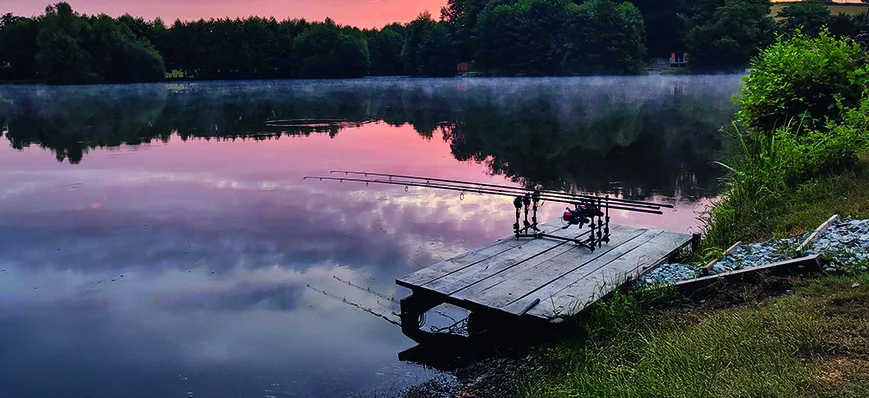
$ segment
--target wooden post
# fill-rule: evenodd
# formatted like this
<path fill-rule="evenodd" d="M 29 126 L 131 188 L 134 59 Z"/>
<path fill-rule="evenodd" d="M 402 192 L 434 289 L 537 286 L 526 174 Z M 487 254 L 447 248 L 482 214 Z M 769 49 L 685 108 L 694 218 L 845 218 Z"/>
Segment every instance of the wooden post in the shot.
<path fill-rule="evenodd" d="M 817 254 L 810 256 L 804 257 L 768 264 L 760 267 L 741 269 L 710 276 L 681 281 L 673 284 L 681 293 L 689 293 L 706 287 L 722 280 L 731 281 L 737 281 L 747 278 L 755 277 L 759 275 L 795 273 L 806 272 L 824 272 Z"/>
<path fill-rule="evenodd" d="M 697 233 L 693 233 L 692 236 L 691 243 L 691 247 L 692 251 L 696 253 L 700 250 L 701 238 L 701 234 Z"/>
<path fill-rule="evenodd" d="M 728 255 L 743 243 L 739 241 L 729 247 L 724 253 L 722 257 L 711 261 L 705 266 L 703 267 L 702 271 L 701 271 L 703 275 L 708 275 L 712 269 L 714 265 L 718 263 L 722 258 Z"/>
<path fill-rule="evenodd" d="M 797 249 L 797 256 L 803 256 L 811 243 L 818 239 L 822 233 L 826 231 L 832 224 L 834 222 L 838 219 L 839 215 L 835 214 L 817 228 L 813 232 Z"/>

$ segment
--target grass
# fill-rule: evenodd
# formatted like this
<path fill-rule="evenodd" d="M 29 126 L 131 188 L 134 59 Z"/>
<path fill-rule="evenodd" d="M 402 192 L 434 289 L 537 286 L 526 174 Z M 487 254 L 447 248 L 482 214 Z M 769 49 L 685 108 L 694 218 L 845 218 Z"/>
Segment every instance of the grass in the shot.
<path fill-rule="evenodd" d="M 726 186 L 728 190 L 716 202 L 704 219 L 704 251 L 722 250 L 737 241 L 753 242 L 790 236 L 812 230 L 832 215 L 837 213 L 844 217 L 869 218 L 869 149 L 862 143 L 852 165 L 836 165 L 828 167 L 835 172 L 820 172 L 813 176 L 805 177 L 795 170 L 804 169 L 811 173 L 815 164 L 804 159 L 793 161 L 794 153 L 805 157 L 803 148 L 792 149 L 793 145 L 782 140 L 772 139 L 767 143 L 742 144 L 742 154 L 736 157 L 731 165 L 721 164 L 732 171 Z M 816 150 L 821 156 L 834 159 L 844 159 L 835 155 L 835 151 Z M 788 178 L 789 173 L 797 175 L 797 178 Z"/>
<path fill-rule="evenodd" d="M 716 246 L 724 246 L 729 242 L 741 241 L 748 242 L 762 241 L 773 237 L 778 238 L 794 235 L 812 230 L 834 214 L 839 214 L 844 217 L 869 218 L 869 153 L 864 153 L 861 160 L 853 171 L 839 175 L 820 178 L 802 184 L 788 194 L 777 198 L 775 212 L 749 213 L 754 216 L 739 220 L 744 226 L 725 238 L 720 238 L 720 242 L 715 242 Z"/>
<path fill-rule="evenodd" d="M 634 397 L 869 397 L 869 323 L 866 319 L 869 306 L 869 274 L 858 275 L 797 279 L 791 283 L 792 294 L 763 300 L 748 299 L 748 304 L 725 309 L 707 310 L 701 308 L 645 308 L 644 299 L 635 294 L 621 295 L 597 308 L 585 319 L 572 326 L 584 330 L 588 337 L 582 340 L 556 342 L 538 349 L 543 365 L 517 382 L 516 388 L 520 396 Z"/>

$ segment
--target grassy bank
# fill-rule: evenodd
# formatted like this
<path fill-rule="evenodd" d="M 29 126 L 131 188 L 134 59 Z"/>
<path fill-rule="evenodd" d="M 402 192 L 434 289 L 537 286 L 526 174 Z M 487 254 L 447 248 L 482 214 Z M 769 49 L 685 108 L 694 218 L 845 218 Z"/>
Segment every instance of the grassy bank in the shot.
<path fill-rule="evenodd" d="M 574 326 L 588 331 L 587 338 L 559 342 L 539 350 L 542 365 L 516 382 L 516 390 L 523 396 L 632 397 L 869 397 L 869 274 L 849 276 L 828 276 L 820 278 L 777 279 L 764 286 L 734 287 L 728 296 L 745 302 L 735 306 L 731 303 L 711 300 L 698 306 L 679 307 L 672 304 L 659 308 L 642 305 L 644 298 L 637 294 L 628 294 L 604 304 Z"/>
<path fill-rule="evenodd" d="M 736 241 L 754 242 L 797 235 L 814 229 L 833 214 L 839 214 L 844 217 L 865 219 L 869 218 L 869 151 L 862 151 L 859 156 L 859 161 L 847 172 L 812 179 L 773 197 L 768 209 L 762 212 L 752 211 L 745 208 L 763 205 L 758 201 L 752 201 L 756 198 L 745 198 L 743 203 L 726 205 L 731 207 L 726 210 L 735 212 L 742 211 L 747 216 L 738 220 L 741 225 L 727 228 L 715 227 L 706 232 L 715 234 L 704 242 L 707 248 L 721 249 Z"/>
<path fill-rule="evenodd" d="M 521 396 L 643 397 L 869 397 L 869 272 L 794 278 L 769 278 L 761 284 L 730 286 L 703 300 L 690 301 L 666 290 L 639 290 L 621 294 L 601 303 L 566 327 L 580 337 L 547 343 L 535 350 L 539 365 L 515 380 L 515 388 Z M 770 47 L 757 58 L 738 99 L 741 109 L 733 128 L 740 144 L 738 152 L 720 163 L 730 171 L 722 194 L 704 218 L 704 252 L 709 258 L 736 241 L 754 242 L 797 234 L 813 229 L 835 212 L 846 217 L 869 218 L 869 71 L 864 50 L 854 42 L 838 40 L 823 33 L 818 37 L 798 36 Z"/>

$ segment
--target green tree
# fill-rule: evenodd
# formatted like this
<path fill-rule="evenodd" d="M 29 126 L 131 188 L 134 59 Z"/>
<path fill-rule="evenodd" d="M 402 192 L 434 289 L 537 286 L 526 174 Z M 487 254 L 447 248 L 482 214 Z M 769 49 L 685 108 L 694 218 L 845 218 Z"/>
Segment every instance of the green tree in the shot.
<path fill-rule="evenodd" d="M 585 34 L 586 39 L 582 46 L 583 54 L 582 61 L 587 65 L 583 68 L 586 73 L 599 74 L 625 74 L 638 73 L 642 68 L 642 62 L 645 55 L 645 33 L 642 16 L 639 11 L 633 4 L 626 2 L 617 5 L 612 0 L 591 0 L 584 3 L 579 7 L 578 12 L 585 14 L 585 26 L 580 27 L 578 34 Z"/>
<path fill-rule="evenodd" d="M 788 37 L 792 35 L 800 28 L 803 34 L 816 35 L 820 33 L 824 26 L 830 26 L 834 20 L 832 15 L 827 5 L 819 2 L 803 1 L 805 2 L 796 3 L 783 8 L 777 16 L 779 20 L 777 24 L 779 34 Z"/>
<path fill-rule="evenodd" d="M 645 43 L 650 57 L 668 57 L 673 52 L 681 52 L 685 51 L 684 39 L 687 27 L 685 17 L 689 11 L 689 3 L 685 0 L 630 0 L 639 10 L 642 15 L 647 37 Z"/>
<path fill-rule="evenodd" d="M 407 26 L 407 33 L 402 53 L 402 60 L 404 64 L 406 73 L 413 76 L 448 76 L 455 75 L 457 62 L 457 52 L 447 23 L 434 21 L 429 13 L 422 13 Z"/>
<path fill-rule="evenodd" d="M 385 28 L 381 30 L 373 32 L 368 40 L 368 48 L 371 64 L 371 74 L 381 76 L 400 75 L 404 71 L 401 58 L 404 41 L 404 36 L 392 29 Z"/>
<path fill-rule="evenodd" d="M 446 6 L 441 9 L 441 19 L 449 24 L 454 38 L 458 58 L 463 61 L 469 61 L 475 56 L 474 39 L 474 32 L 480 15 L 491 1 L 483 0 L 448 0 Z"/>
<path fill-rule="evenodd" d="M 6 79 L 38 79 L 38 68 L 36 63 L 37 43 L 37 37 L 39 29 L 37 21 L 29 18 L 16 17 L 10 13 L 0 17 L 0 67 L 9 66 L 5 75 L 0 77 Z"/>
<path fill-rule="evenodd" d="M 91 69 L 93 61 L 91 55 L 82 47 L 82 38 L 90 28 L 86 21 L 73 11 L 69 4 L 64 3 L 46 7 L 45 13 L 40 19 L 40 28 L 37 40 L 39 51 L 36 58 L 41 72 L 48 83 L 61 84 L 77 84 L 98 83 L 100 79 Z"/>
<path fill-rule="evenodd" d="M 775 23 L 770 16 L 770 0 L 724 0 L 722 5 L 715 0 L 707 0 L 696 3 L 690 23 L 691 27 L 686 36 L 686 46 L 689 52 L 692 68 L 703 71 L 716 70 L 738 70 L 746 67 L 759 50 L 773 41 Z"/>
<path fill-rule="evenodd" d="M 644 44 L 645 39 L 642 18 L 636 7 L 629 3 L 616 4 L 610 0 L 591 0 L 580 5 L 567 0 L 522 0 L 512 4 L 502 4 L 486 9 L 479 17 L 476 34 L 478 52 L 477 60 L 483 68 L 496 74 L 519 75 L 617 74 L 635 73 L 640 70 L 645 51 Z"/>
<path fill-rule="evenodd" d="M 89 32 L 84 38 L 83 45 L 91 55 L 92 61 L 92 71 L 98 76 L 101 81 L 109 83 L 123 83 L 152 82 L 162 80 L 165 75 L 165 67 L 161 56 L 146 40 L 137 38 L 127 25 L 118 22 L 106 15 L 101 15 L 91 19 Z"/>
<path fill-rule="evenodd" d="M 576 16 L 578 6 L 567 0 L 524 0 L 510 5 L 502 4 L 486 10 L 480 16 L 476 34 L 478 51 L 477 60 L 483 68 L 497 74 L 518 75 L 527 75 L 562 74 L 577 49 L 580 37 L 575 35 L 576 30 L 571 17 Z"/>
<path fill-rule="evenodd" d="M 300 68 L 299 77 L 306 78 L 349 78 L 365 76 L 369 68 L 369 55 L 367 45 L 363 38 L 352 36 L 342 32 L 340 28 L 328 18 L 324 23 L 313 25 L 295 39 L 295 50 L 302 61 Z"/>
<path fill-rule="evenodd" d="M 67 2 L 47 7 L 44 15 L 38 18 L 39 30 L 36 40 L 38 50 L 35 59 L 41 74 L 48 83 L 62 84 L 120 83 L 147 82 L 161 80 L 166 75 L 162 58 L 146 39 L 137 37 L 128 26 L 105 15 L 90 17 L 83 16 L 73 11 Z"/>

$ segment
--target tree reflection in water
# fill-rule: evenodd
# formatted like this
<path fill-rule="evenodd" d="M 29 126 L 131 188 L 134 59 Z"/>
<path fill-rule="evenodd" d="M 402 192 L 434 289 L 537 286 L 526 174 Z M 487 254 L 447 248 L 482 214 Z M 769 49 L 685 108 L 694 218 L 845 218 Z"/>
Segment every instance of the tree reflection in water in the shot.
<path fill-rule="evenodd" d="M 284 136 L 335 135 L 345 129 L 376 121 L 394 126 L 410 124 L 423 139 L 441 138 L 450 143 L 452 155 L 459 161 L 484 162 L 492 172 L 527 185 L 543 184 L 547 188 L 619 193 L 628 197 L 643 198 L 653 194 L 694 197 L 715 195 L 719 170 L 710 163 L 723 146 L 722 128 L 736 111 L 730 101 L 740 76 L 670 77 L 640 77 L 537 79 L 370 79 L 351 81 L 307 81 L 208 83 L 78 87 L 11 86 L 0 89 L 0 121 L 13 148 L 20 149 L 35 145 L 52 150 L 59 162 L 80 163 L 90 149 L 148 143 L 154 140 L 166 142 L 175 134 L 181 139 L 268 140 Z"/>

